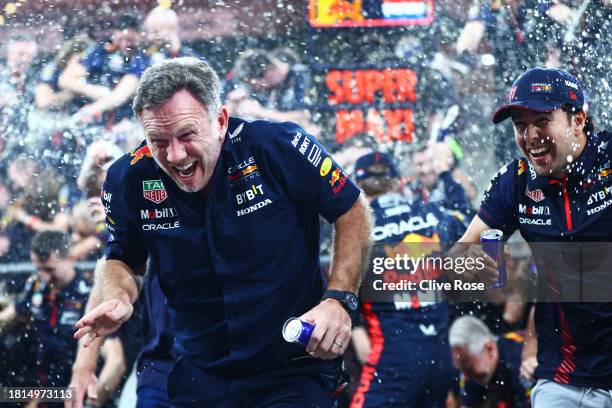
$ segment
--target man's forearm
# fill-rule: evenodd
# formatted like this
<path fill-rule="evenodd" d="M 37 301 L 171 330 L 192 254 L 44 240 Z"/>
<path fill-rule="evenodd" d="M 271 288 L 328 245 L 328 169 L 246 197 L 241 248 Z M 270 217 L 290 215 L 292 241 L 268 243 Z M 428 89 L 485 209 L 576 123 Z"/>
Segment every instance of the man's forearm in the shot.
<path fill-rule="evenodd" d="M 128 301 L 133 304 L 137 300 L 141 282 L 141 278 L 129 267 L 123 262 L 116 260 L 106 260 L 97 277 L 99 280 L 99 294 L 101 302 L 113 299 L 118 299 Z"/>
<path fill-rule="evenodd" d="M 127 102 L 133 95 L 138 84 L 138 77 L 129 73 L 123 77 L 112 91 L 107 95 L 97 100 L 93 104 L 97 109 L 101 113 L 117 108 Z"/>
<path fill-rule="evenodd" d="M 371 248 L 371 235 L 373 220 L 369 206 L 365 198 L 361 196 L 350 210 L 339 218 L 335 224 L 334 251 L 331 270 L 331 275 L 328 287 L 336 290 L 349 291 L 356 293 L 359 287 L 364 268 L 368 261 Z"/>

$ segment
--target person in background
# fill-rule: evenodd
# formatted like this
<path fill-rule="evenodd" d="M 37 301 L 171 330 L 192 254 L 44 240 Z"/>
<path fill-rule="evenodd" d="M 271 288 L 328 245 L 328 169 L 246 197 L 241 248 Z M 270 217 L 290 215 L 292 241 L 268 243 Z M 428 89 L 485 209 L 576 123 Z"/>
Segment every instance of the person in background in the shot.
<path fill-rule="evenodd" d="M 311 84 L 311 79 L 308 69 L 301 63 L 298 55 L 292 50 L 282 46 L 271 51 L 260 49 L 247 49 L 239 55 L 230 74 L 233 88 L 227 91 L 226 103 L 230 109 L 238 115 L 253 119 L 264 119 L 279 121 L 291 121 L 299 124 L 311 133 L 315 133 L 319 130 L 313 122 L 310 114 L 307 109 L 310 103 L 308 94 Z"/>
<path fill-rule="evenodd" d="M 77 64 L 72 65 L 61 74 L 58 79 L 59 87 L 75 94 L 88 98 L 91 102 L 80 108 L 74 115 L 75 119 L 84 124 L 96 124 L 110 129 L 124 119 L 128 119 L 133 117 L 130 107 L 130 102 L 138 84 L 138 80 L 147 65 L 147 58 L 141 50 L 140 22 L 136 16 L 129 14 L 123 14 L 113 20 L 111 40 L 105 43 L 99 43 L 88 49 L 84 58 Z"/>
<path fill-rule="evenodd" d="M 440 290 L 387 293 L 388 298 L 377 298 L 373 288 L 375 280 L 381 279 L 390 284 L 409 274 L 415 284 L 424 279 L 435 279 L 442 276 L 443 271 L 434 267 L 430 269 L 426 267 L 410 273 L 393 268 L 377 272 L 375 262 L 366 275 L 361 291 L 361 309 L 364 325 L 353 330 L 352 340 L 358 358 L 363 364 L 361 378 L 351 403 L 351 408 L 372 407 L 405 407 L 442 408 L 446 406 L 447 395 L 452 388 L 453 376 L 450 349 L 448 342 L 449 308 Z M 390 157 L 382 152 L 372 152 L 361 157 L 355 162 L 354 177 L 370 202 L 376 222 L 373 232 L 373 239 L 376 244 L 373 254 L 373 260 L 394 258 L 408 253 L 412 256 L 435 256 L 451 246 L 461 235 L 466 228 L 460 217 L 437 204 L 407 201 L 400 193 L 400 173 Z"/>
<path fill-rule="evenodd" d="M 28 118 L 33 106 L 35 80 L 38 68 L 36 62 L 38 54 L 38 45 L 35 39 L 25 34 L 15 34 L 9 38 L 6 44 L 6 63 L 0 66 L 0 166 L 5 168 L 10 159 L 23 152 L 25 147 L 23 141 L 29 130 Z"/>
<path fill-rule="evenodd" d="M 89 282 L 75 269 L 74 262 L 68 258 L 70 239 L 66 233 L 59 231 L 45 231 L 36 235 L 32 241 L 30 250 L 31 260 L 38 272 L 27 283 L 23 292 L 14 303 L 4 309 L 0 316 L 0 330 L 4 330 L 19 319 L 28 319 L 39 348 L 34 355 L 37 374 L 36 385 L 40 387 L 66 387 L 69 382 L 72 363 L 75 357 L 77 343 L 73 337 L 73 327 L 83 314 L 91 288 Z M 112 388 L 113 383 L 122 375 L 125 368 L 123 361 L 123 353 L 120 343 L 109 341 L 106 353 L 104 382 L 100 384 L 102 388 Z"/>
<path fill-rule="evenodd" d="M 434 203 L 450 210 L 456 210 L 466 216 L 472 215 L 472 206 L 463 184 L 455 179 L 453 168 L 455 162 L 455 158 L 449 145 L 445 142 L 440 142 L 432 145 L 428 145 L 414 152 L 411 157 L 411 162 L 416 172 L 415 179 L 404 187 L 404 192 L 411 201 L 418 200 L 428 203 Z M 474 189 L 472 185 L 467 185 L 470 192 Z"/>
<path fill-rule="evenodd" d="M 520 377 L 521 359 L 524 341 L 523 336 L 516 332 L 510 332 L 498 337 L 493 335 L 485 324 L 477 318 L 470 316 L 463 316 L 455 320 L 450 327 L 449 336 L 449 341 L 452 348 L 453 364 L 461 373 L 463 386 L 461 392 L 462 406 L 469 408 L 477 408 L 486 402 L 489 406 L 515 408 L 525 408 L 530 407 L 528 397 L 530 389 Z"/>
<path fill-rule="evenodd" d="M 67 89 L 62 89 L 58 82 L 59 78 L 65 70 L 79 69 L 76 65 L 80 63 L 86 52 L 92 44 L 92 40 L 85 34 L 78 34 L 62 44 L 62 45 L 51 61 L 46 64 L 41 71 L 40 76 L 40 80 L 37 84 L 35 90 L 35 103 L 37 108 L 46 111 L 64 111 L 69 114 L 73 114 L 90 99 L 84 96 L 87 92 L 83 90 L 78 94 Z M 81 82 L 81 86 L 85 88 L 88 85 Z"/>
<path fill-rule="evenodd" d="M 148 65 L 152 65 L 166 59 L 187 56 L 197 56 L 194 50 L 182 44 L 180 33 L 180 21 L 178 16 L 175 11 L 170 8 L 161 6 L 157 6 L 148 13 L 144 20 L 143 27 L 145 34 L 146 50 L 146 54 L 149 58 Z"/>

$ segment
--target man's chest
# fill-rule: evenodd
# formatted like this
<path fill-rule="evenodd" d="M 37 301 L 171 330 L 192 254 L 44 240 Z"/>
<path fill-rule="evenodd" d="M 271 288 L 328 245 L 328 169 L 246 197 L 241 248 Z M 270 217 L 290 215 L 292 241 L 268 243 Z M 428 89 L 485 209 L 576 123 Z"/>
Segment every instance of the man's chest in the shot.
<path fill-rule="evenodd" d="M 535 237 L 548 236 L 558 239 L 568 235 L 579 240 L 590 241 L 594 239 L 603 239 L 612 236 L 612 172 L 609 162 L 601 166 L 597 166 L 588 177 L 579 182 L 556 182 L 541 188 L 531 188 L 527 185 L 519 186 L 517 205 L 515 210 L 521 232 L 528 237 Z"/>

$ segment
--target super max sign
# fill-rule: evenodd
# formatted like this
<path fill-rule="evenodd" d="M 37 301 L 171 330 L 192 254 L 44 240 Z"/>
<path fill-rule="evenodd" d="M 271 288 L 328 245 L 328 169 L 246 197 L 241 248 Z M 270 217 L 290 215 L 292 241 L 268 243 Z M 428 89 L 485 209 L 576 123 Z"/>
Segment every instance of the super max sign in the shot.
<path fill-rule="evenodd" d="M 387 68 L 383 69 L 367 69 L 347 70 L 333 69 L 325 72 L 325 84 L 327 96 L 326 105 L 335 111 L 336 142 L 341 143 L 353 136 L 362 132 L 367 132 L 375 136 L 379 140 L 389 141 L 394 140 L 408 141 L 412 140 L 414 131 L 413 112 L 413 105 L 417 99 L 416 91 L 417 75 L 413 70 L 406 68 Z"/>

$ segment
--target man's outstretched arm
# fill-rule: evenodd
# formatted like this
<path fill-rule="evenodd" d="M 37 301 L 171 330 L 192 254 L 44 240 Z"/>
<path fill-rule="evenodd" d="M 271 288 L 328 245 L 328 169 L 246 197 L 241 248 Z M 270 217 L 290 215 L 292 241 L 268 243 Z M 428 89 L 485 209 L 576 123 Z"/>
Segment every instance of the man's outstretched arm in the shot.
<path fill-rule="evenodd" d="M 334 253 L 331 270 L 331 276 L 327 287 L 331 289 L 356 293 L 361 281 L 364 265 L 367 261 L 371 247 L 372 215 L 366 199 L 361 195 L 351 209 L 337 219 L 335 225 Z M 315 327 L 306 350 L 316 358 L 333 359 L 343 354 L 349 344 L 351 336 L 351 321 L 350 317 L 340 302 L 334 299 L 326 299 L 318 305 L 300 317 L 300 319 L 314 323 Z"/>
<path fill-rule="evenodd" d="M 138 297 L 142 277 L 144 273 L 144 265 L 136 271 L 120 260 L 106 260 L 99 269 L 96 285 L 99 285 L 98 294 L 100 298 L 100 303 L 80 319 L 76 325 L 77 331 L 74 335 L 76 339 L 84 338 L 83 347 L 88 347 L 96 338 L 105 336 L 117 330 L 123 323 L 129 319 L 133 312 L 133 304 Z"/>

